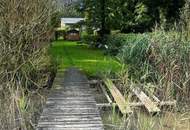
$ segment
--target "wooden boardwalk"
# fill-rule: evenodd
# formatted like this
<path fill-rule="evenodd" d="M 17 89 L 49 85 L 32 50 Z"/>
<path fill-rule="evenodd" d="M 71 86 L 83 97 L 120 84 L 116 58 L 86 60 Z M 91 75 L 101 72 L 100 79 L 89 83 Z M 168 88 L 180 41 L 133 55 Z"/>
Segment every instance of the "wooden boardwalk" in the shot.
<path fill-rule="evenodd" d="M 90 88 L 89 84 L 87 84 L 88 81 L 87 77 L 78 70 L 74 68 L 71 68 L 66 71 L 63 78 L 63 74 L 58 74 L 56 78 L 55 77 L 54 86 L 55 88 L 48 98 L 47 101 L 45 108 L 44 108 L 39 121 L 38 124 L 37 130 L 104 130 L 100 114 L 96 105 L 96 102 L 92 92 Z"/>

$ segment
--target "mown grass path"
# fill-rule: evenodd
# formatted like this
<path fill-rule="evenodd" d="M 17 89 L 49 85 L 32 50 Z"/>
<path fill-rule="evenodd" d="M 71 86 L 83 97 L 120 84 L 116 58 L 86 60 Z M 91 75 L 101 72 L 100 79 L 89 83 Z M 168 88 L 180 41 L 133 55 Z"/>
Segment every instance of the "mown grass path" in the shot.
<path fill-rule="evenodd" d="M 78 44 L 77 42 L 61 41 L 57 41 L 52 43 L 52 47 L 50 48 L 50 52 L 53 57 L 56 61 L 58 65 L 58 71 L 63 71 L 68 68 L 71 67 L 76 67 L 80 69 L 88 74 L 93 75 L 93 76 L 104 72 L 117 72 L 121 67 L 121 66 L 116 60 L 109 56 L 106 56 L 104 55 L 102 50 L 91 48 L 87 45 L 83 44 Z"/>

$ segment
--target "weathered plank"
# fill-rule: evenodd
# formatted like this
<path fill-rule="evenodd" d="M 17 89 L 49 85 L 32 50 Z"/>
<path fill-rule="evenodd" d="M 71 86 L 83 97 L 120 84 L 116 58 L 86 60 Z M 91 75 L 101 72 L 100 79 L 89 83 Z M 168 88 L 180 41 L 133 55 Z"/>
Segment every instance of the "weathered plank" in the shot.
<path fill-rule="evenodd" d="M 107 79 L 105 79 L 104 82 L 111 93 L 115 101 L 119 108 L 122 113 L 123 114 L 132 113 L 132 111 L 130 107 L 127 103 L 124 97 L 116 87 L 111 80 Z"/>
<path fill-rule="evenodd" d="M 93 96 L 93 90 L 89 85 L 89 81 L 88 81 L 86 76 L 76 69 L 73 69 L 73 68 L 66 71 L 63 79 L 63 74 L 59 73 L 54 83 L 54 90 L 49 96 L 46 103 L 45 108 L 44 108 L 39 121 L 38 124 L 37 130 L 104 130 L 103 126 L 99 111 L 98 110 L 95 99 Z"/>
<path fill-rule="evenodd" d="M 131 90 L 134 92 L 134 93 L 144 105 L 147 109 L 148 111 L 152 113 L 153 111 L 153 113 L 156 112 L 160 112 L 160 110 L 157 106 L 157 104 L 152 101 L 151 100 L 145 93 L 138 88 L 135 88 Z"/>
<path fill-rule="evenodd" d="M 110 105 L 111 103 L 112 105 L 112 100 L 108 94 L 105 88 L 101 83 L 100 86 L 102 90 L 102 91 L 106 97 Z"/>
<path fill-rule="evenodd" d="M 162 101 L 158 102 L 153 102 L 159 106 L 176 106 L 176 101 Z M 130 103 L 128 104 L 132 107 L 140 107 L 145 105 L 141 102 L 132 102 L 134 103 Z"/>

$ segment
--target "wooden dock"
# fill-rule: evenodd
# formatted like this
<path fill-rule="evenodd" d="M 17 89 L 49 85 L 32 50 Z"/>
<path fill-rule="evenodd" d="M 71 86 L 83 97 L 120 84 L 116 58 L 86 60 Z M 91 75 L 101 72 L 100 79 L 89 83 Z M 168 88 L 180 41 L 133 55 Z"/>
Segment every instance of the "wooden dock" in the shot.
<path fill-rule="evenodd" d="M 87 77 L 78 70 L 74 68 L 71 68 L 66 71 L 63 77 L 63 74 L 58 74 L 55 79 L 54 83 L 54 87 L 55 87 L 51 94 L 49 95 L 45 108 L 44 108 L 39 121 L 38 123 L 37 130 L 104 130 L 102 122 L 99 111 L 98 110 L 95 99 L 88 83 Z"/>

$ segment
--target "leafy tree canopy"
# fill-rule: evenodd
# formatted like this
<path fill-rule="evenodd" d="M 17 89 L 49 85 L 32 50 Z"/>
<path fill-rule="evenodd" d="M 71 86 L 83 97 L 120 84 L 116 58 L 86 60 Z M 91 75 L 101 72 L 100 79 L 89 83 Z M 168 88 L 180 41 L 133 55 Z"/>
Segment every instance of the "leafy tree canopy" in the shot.
<path fill-rule="evenodd" d="M 85 14 L 85 16 L 87 20 L 87 25 L 92 28 L 99 28 L 103 30 L 106 30 L 117 29 L 123 32 L 139 32 L 150 31 L 151 29 L 156 23 L 161 24 L 171 24 L 178 20 L 179 18 L 179 13 L 184 4 L 184 0 L 83 0 L 84 7 L 83 10 Z"/>

